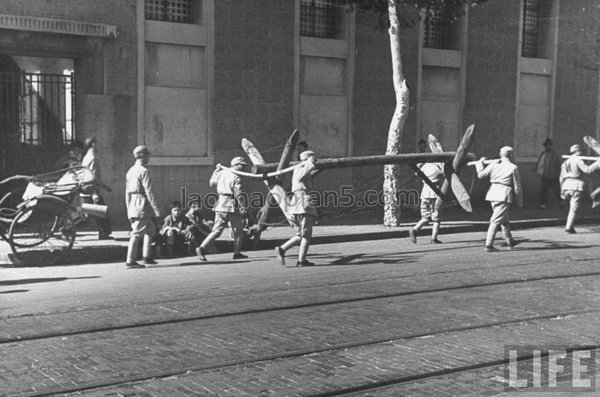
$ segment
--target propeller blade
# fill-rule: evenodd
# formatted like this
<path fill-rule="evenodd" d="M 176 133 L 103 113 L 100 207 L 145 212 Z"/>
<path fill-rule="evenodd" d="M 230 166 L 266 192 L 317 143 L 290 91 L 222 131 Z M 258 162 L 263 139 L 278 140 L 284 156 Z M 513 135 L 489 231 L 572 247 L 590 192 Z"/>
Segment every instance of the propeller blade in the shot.
<path fill-rule="evenodd" d="M 468 193 L 457 174 L 453 173 L 451 175 L 451 189 L 454 194 L 460 205 L 464 210 L 468 212 L 472 212 L 472 208 L 470 200 L 470 197 Z"/>
<path fill-rule="evenodd" d="M 432 153 L 439 153 L 443 152 L 443 149 L 441 145 L 435 136 L 429 133 L 428 138 L 428 144 Z"/>
<path fill-rule="evenodd" d="M 277 171 L 281 170 L 287 167 L 292 160 L 296 147 L 300 137 L 298 129 L 295 129 L 287 141 L 283 150 L 280 160 L 278 164 Z M 276 178 L 277 182 L 282 182 L 282 177 Z"/>
<path fill-rule="evenodd" d="M 597 154 L 600 155 L 600 143 L 594 138 L 590 136 L 585 136 L 583 139 L 586 144 Z"/>
<path fill-rule="evenodd" d="M 457 150 L 454 158 L 452 162 L 452 166 L 455 172 L 459 173 L 464 161 L 463 161 L 471 145 L 474 131 L 474 123 L 467 128 Z"/>

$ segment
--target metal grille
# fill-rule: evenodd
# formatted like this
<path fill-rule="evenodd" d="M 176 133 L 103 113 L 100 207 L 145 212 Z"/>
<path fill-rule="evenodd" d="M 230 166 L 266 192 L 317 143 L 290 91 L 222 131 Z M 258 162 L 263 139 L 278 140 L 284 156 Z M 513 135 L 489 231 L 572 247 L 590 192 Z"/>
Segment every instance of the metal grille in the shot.
<path fill-rule="evenodd" d="M 522 57 L 538 57 L 538 39 L 540 23 L 539 8 L 539 0 L 524 0 L 523 18 L 522 47 Z"/>
<path fill-rule="evenodd" d="M 445 35 L 445 12 L 443 8 L 433 6 L 427 8 L 425 12 L 424 29 L 424 47 L 429 48 L 443 49 L 446 48 Z"/>
<path fill-rule="evenodd" d="M 196 23 L 198 10 L 199 7 L 198 0 L 145 0 L 145 13 L 146 19 L 181 23 Z"/>
<path fill-rule="evenodd" d="M 73 74 L 68 75 L 46 74 L 22 73 L 23 82 L 21 86 L 20 105 L 20 117 L 21 143 L 34 145 L 47 144 L 70 144 L 74 139 L 74 130 L 73 107 L 74 103 Z"/>
<path fill-rule="evenodd" d="M 34 74 L 30 73 L 1 71 L 0 76 L 0 179 L 16 174 L 33 174 L 55 169 L 55 162 L 69 144 L 73 142 L 75 137 L 74 112 L 74 82 L 73 75 Z"/>
<path fill-rule="evenodd" d="M 336 34 L 339 22 L 338 13 L 338 2 L 334 0 L 301 0 L 300 13 L 300 34 L 304 36 L 320 37 L 325 38 L 336 38 Z"/>

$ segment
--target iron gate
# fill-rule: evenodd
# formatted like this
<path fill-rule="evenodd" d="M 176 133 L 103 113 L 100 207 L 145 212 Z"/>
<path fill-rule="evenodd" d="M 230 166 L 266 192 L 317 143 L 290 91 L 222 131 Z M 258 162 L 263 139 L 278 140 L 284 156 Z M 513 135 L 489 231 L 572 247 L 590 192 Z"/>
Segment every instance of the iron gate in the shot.
<path fill-rule="evenodd" d="M 66 150 L 65 146 L 71 144 L 75 138 L 74 107 L 74 77 L 72 73 L 67 75 L 19 72 L 0 72 L 0 164 L 2 176 L 18 173 L 31 173 L 44 172 L 54 169 L 54 163 Z"/>

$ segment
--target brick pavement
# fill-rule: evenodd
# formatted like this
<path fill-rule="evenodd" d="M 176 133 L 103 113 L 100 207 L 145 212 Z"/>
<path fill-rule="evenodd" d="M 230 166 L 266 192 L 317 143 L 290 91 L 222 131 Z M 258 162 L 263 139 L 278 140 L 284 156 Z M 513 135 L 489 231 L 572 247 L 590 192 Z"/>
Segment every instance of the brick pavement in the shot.
<path fill-rule="evenodd" d="M 553 321 L 535 321 L 457 332 L 451 332 L 418 338 L 400 339 L 372 345 L 330 350 L 303 356 L 242 365 L 234 365 L 214 370 L 193 372 L 172 377 L 133 383 L 124 387 L 106 388 L 85 393 L 90 396 L 125 395 L 158 395 L 183 396 L 196 393 L 219 396 L 252 396 L 267 395 L 288 396 L 319 395 L 334 391 L 359 389 L 356 395 L 396 396 L 400 395 L 475 396 L 499 394 L 505 391 L 504 366 L 500 365 L 452 373 L 452 371 L 472 365 L 475 359 L 479 363 L 495 363 L 504 359 L 504 343 L 517 340 L 522 344 L 559 345 L 570 347 L 586 345 L 598 346 L 600 339 L 596 332 L 600 324 L 600 313 L 595 312 Z M 399 383 L 367 395 L 369 386 L 384 385 L 395 381 Z M 414 376 L 422 379 L 412 380 Z"/>
<path fill-rule="evenodd" d="M 164 293 L 157 292 L 132 300 L 116 297 L 106 305 L 102 303 L 65 305 L 58 312 L 32 317 L 5 317 L 8 337 L 16 335 L 19 328 L 43 333 L 54 325 L 58 331 L 89 329 L 97 325 L 134 324 L 173 318 L 163 313 L 176 313 L 175 318 L 187 321 L 0 344 L 0 354 L 8 359 L 1 372 L 0 389 L 14 395 L 61 386 L 95 384 L 99 382 L 144 379 L 155 375 L 166 378 L 123 387 L 138 394 L 163 395 L 184 395 L 186 387 L 197 392 L 204 387 L 220 395 L 277 395 L 321 393 L 336 388 L 386 380 L 393 374 L 410 374 L 412 366 L 433 372 L 442 365 L 454 367 L 476 360 L 503 345 L 501 329 L 511 328 L 506 340 L 532 341 L 533 332 L 520 334 L 521 325 L 500 325 L 487 332 L 476 328 L 485 323 L 524 320 L 531 316 L 551 316 L 581 311 L 580 315 L 567 321 L 529 321 L 539 333 L 539 323 L 548 329 L 559 323 L 568 327 L 546 336 L 557 344 L 567 341 L 597 343 L 595 335 L 580 327 L 578 317 L 595 326 L 597 312 L 584 313 L 594 307 L 600 288 L 595 261 L 598 249 L 589 245 L 595 235 L 583 235 L 551 243 L 543 239 L 526 241 L 524 250 L 507 253 L 502 259 L 481 255 L 479 241 L 468 235 L 442 249 L 429 250 L 429 246 L 410 246 L 399 256 L 392 247 L 365 255 L 351 245 L 314 247 L 317 258 L 327 257 L 335 265 L 306 269 L 284 269 L 269 263 L 250 263 L 225 269 L 216 267 L 186 269 L 216 273 L 206 280 L 198 279 L 192 283 L 202 292 L 196 295 L 185 289 Z M 438 338 L 452 333 L 474 345 L 467 349 L 462 344 L 438 345 Z M 202 286 L 211 284 L 227 269 L 229 277 L 212 290 L 202 291 Z M 236 310 L 245 310 L 251 313 L 194 319 L 199 316 L 229 313 Z M 450 264 L 446 259 L 453 249 L 461 253 L 461 261 Z M 138 277 L 152 277 L 149 268 Z M 572 336 L 571 324 L 582 332 Z M 216 365 L 226 365 L 222 369 L 203 370 Z M 415 338 L 437 332 L 446 333 L 424 338 Z M 230 367 L 232 363 L 245 360 L 247 364 Z M 118 387 L 101 393 L 121 392 Z M 557 296 L 556 290 L 569 292 L 563 296 Z M 191 380 L 182 375 L 190 369 Z M 454 354 L 455 350 L 463 351 L 463 356 Z M 418 351 L 428 345 L 427 353 Z"/>
<path fill-rule="evenodd" d="M 180 321 L 211 316 L 249 312 L 266 309 L 308 307 L 328 302 L 341 303 L 358 299 L 378 297 L 382 298 L 408 296 L 436 290 L 450 291 L 479 285 L 510 284 L 528 280 L 560 277 L 566 275 L 592 275 L 599 271 L 595 263 L 595 256 L 582 252 L 570 258 L 577 265 L 569 267 L 546 265 L 554 256 L 553 251 L 537 254 L 536 262 L 520 263 L 494 264 L 494 272 L 489 272 L 490 264 L 485 262 L 481 263 L 477 256 L 465 256 L 460 264 L 439 264 L 450 250 L 468 250 L 468 242 L 459 242 L 433 251 L 414 246 L 411 251 L 400 253 L 377 253 L 353 255 L 352 260 L 344 261 L 348 257 L 339 252 L 315 255 L 316 258 L 327 256 L 332 265 L 318 268 L 323 281 L 315 284 L 312 272 L 293 272 L 293 284 L 290 284 L 290 273 L 276 265 L 269 274 L 229 276 L 226 281 L 213 278 L 202 280 L 194 278 L 190 288 L 183 288 L 179 291 L 170 291 L 165 297 L 158 292 L 142 300 L 136 300 L 130 306 L 122 303 L 132 300 L 132 296 L 120 291 L 118 296 L 105 298 L 100 302 L 92 301 L 88 303 L 77 301 L 56 311 L 50 311 L 46 308 L 40 309 L 36 317 L 36 327 L 28 327 L 31 318 L 19 316 L 19 311 L 5 308 L 3 326 L 0 330 L 0 341 L 17 338 L 26 338 L 38 335 L 83 331 L 92 328 L 124 327 L 152 322 Z M 416 264 L 424 257 L 437 264 L 417 272 L 413 267 L 404 266 L 391 268 L 384 266 L 390 263 Z M 387 268 L 385 280 L 373 274 L 374 266 Z M 351 273 L 339 272 L 343 263 L 360 267 Z M 265 291 L 265 276 L 274 286 Z M 109 273 L 118 272 L 120 267 L 112 264 Z M 144 270 L 159 273 L 164 267 Z M 190 290 L 201 291 L 190 296 Z M 460 278 L 448 277 L 460 273 Z M 110 283 L 118 283 L 118 279 L 111 279 Z M 124 280 L 123 289 L 129 284 Z M 561 247 L 569 247 L 563 243 Z"/>
<path fill-rule="evenodd" d="M 35 336 L 51 330 L 57 332 L 90 330 L 99 326 L 132 326 L 154 321 L 181 320 L 177 322 L 0 344 L 0 353 L 6 361 L 0 367 L 0 389 L 7 395 L 52 391 L 56 387 L 99 384 L 103 381 L 133 381 L 157 375 L 161 379 L 145 381 L 89 393 L 130 393 L 161 396 L 193 394 L 204 388 L 219 395 L 309 395 L 360 384 L 385 381 L 396 376 L 410 374 L 413 366 L 432 372 L 443 366 L 453 368 L 481 358 L 485 352 L 495 352 L 506 341 L 598 344 L 593 328 L 597 324 L 595 308 L 600 288 L 596 258 L 595 234 L 584 234 L 552 240 L 526 233 L 522 250 L 482 256 L 479 235 L 463 235 L 437 249 L 427 245 L 411 246 L 399 241 L 400 254 L 397 246 L 372 244 L 369 251 L 351 244 L 314 247 L 313 255 L 325 265 L 310 269 L 283 269 L 266 253 L 257 253 L 259 259 L 242 264 L 155 268 L 136 273 L 115 265 L 67 268 L 80 276 L 100 275 L 103 284 L 119 283 L 119 272 L 140 279 L 139 287 L 153 279 L 181 271 L 181 289 L 152 291 L 140 297 L 137 289 L 102 301 L 91 300 L 64 304 L 57 308 L 47 307 L 33 316 L 14 308 L 10 317 L 3 316 L 3 338 Z M 523 324 L 501 324 L 491 329 L 476 329 L 485 323 L 518 321 L 540 333 L 540 325 L 555 332 L 541 334 L 545 339 L 534 339 L 535 331 L 519 332 Z M 414 390 L 453 390 L 442 380 L 423 384 Z M 552 316 L 580 311 L 579 315 L 561 320 L 525 320 L 532 316 Z M 471 345 L 465 346 L 437 338 L 451 334 Z M 483 387 L 476 378 L 465 376 L 463 389 L 474 382 Z M 462 346 L 463 356 L 453 354 L 451 346 Z M 19 275 L 29 269 L 5 269 Z M 388 341 L 403 348 L 389 350 Z M 579 323 L 580 318 L 591 324 L 589 329 Z M 404 364 L 396 362 L 401 357 L 411 359 Z M 230 365 L 246 359 L 246 365 Z M 428 345 L 429 353 L 417 350 Z M 131 279 L 125 279 L 123 285 L 131 285 Z M 225 367 L 208 370 L 217 364 Z M 513 330 L 503 335 L 505 327 Z"/>

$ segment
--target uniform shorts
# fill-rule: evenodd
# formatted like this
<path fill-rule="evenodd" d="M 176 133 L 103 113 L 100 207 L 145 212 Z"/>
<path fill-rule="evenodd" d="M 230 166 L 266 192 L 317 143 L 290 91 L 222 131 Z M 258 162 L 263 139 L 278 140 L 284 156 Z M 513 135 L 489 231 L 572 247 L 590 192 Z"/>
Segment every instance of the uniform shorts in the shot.
<path fill-rule="evenodd" d="M 422 198 L 420 207 L 421 217 L 422 219 L 434 222 L 440 222 L 440 209 L 436 202 L 437 202 L 437 198 Z"/>
<path fill-rule="evenodd" d="M 146 234 L 150 236 L 154 236 L 156 232 L 156 228 L 155 224 L 153 220 L 149 218 L 130 218 L 131 228 L 131 236 L 138 237 Z"/>
<path fill-rule="evenodd" d="M 296 231 L 297 236 L 311 240 L 312 236 L 314 221 L 315 217 L 313 215 L 301 214 L 294 214 L 294 228 Z"/>
<path fill-rule="evenodd" d="M 236 236 L 243 232 L 243 221 L 242 217 L 239 213 L 235 212 L 219 212 L 215 212 L 215 219 L 214 224 L 212 230 L 213 233 L 217 233 L 218 236 L 220 236 L 227 225 L 228 222 L 233 232 Z"/>
<path fill-rule="evenodd" d="M 498 201 L 492 201 L 491 204 L 493 213 L 490 219 L 490 223 L 501 225 L 510 223 L 509 211 L 510 205 L 508 202 Z"/>

